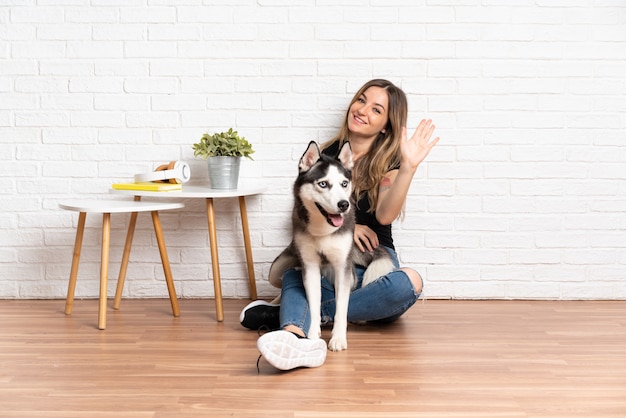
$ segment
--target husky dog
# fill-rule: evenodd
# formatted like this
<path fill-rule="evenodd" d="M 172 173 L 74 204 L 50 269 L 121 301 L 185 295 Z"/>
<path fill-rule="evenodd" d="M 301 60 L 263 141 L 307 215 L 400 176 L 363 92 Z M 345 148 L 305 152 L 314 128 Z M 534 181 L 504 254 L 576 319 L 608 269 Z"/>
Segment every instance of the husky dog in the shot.
<path fill-rule="evenodd" d="M 388 252 L 380 247 L 371 252 L 361 252 L 353 241 L 355 218 L 351 197 L 352 193 L 351 172 L 353 165 L 352 152 L 349 144 L 345 142 L 336 159 L 322 154 L 316 142 L 312 141 L 299 161 L 299 174 L 293 186 L 294 204 L 292 215 L 293 238 L 291 244 L 273 261 L 269 274 L 269 282 L 280 288 L 284 271 L 290 268 L 301 268 L 304 286 L 310 310 L 311 324 L 307 334 L 310 339 L 317 339 L 321 337 L 321 320 L 320 316 L 321 294 L 321 275 L 325 277 L 334 284 L 336 295 L 336 311 L 332 333 L 328 346 L 331 351 L 340 351 L 347 348 L 347 316 L 349 296 L 356 283 L 354 268 L 355 263 L 367 267 L 362 284 L 364 286 L 394 269 L 393 262 Z"/>

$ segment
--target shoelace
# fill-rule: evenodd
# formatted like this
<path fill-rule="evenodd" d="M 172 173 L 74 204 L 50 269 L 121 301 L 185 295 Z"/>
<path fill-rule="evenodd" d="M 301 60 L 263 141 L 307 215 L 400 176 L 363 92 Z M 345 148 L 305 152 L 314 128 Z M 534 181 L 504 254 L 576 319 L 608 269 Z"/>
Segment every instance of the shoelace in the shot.
<path fill-rule="evenodd" d="M 264 331 L 266 332 L 271 331 L 269 327 L 266 325 L 262 325 L 258 328 L 257 333 L 259 337 L 262 336 L 262 332 Z"/>
<path fill-rule="evenodd" d="M 267 332 L 271 330 L 269 328 L 267 325 L 263 325 L 259 327 L 257 331 L 258 336 L 260 337 L 264 334 L 262 334 L 263 331 Z M 260 374 L 260 369 L 259 364 L 261 357 L 262 359 L 262 354 L 259 354 L 256 364 L 257 370 L 257 374 Z"/>

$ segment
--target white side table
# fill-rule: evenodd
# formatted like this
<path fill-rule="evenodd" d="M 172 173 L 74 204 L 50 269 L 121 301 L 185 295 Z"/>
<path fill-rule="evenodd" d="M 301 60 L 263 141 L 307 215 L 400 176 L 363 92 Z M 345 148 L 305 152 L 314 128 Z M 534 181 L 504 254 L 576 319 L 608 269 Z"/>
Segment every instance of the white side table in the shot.
<path fill-rule="evenodd" d="M 205 198 L 208 225 L 215 298 L 217 321 L 224 321 L 221 284 L 214 204 L 213 199 L 226 198 L 238 198 L 240 210 L 248 273 L 250 294 L 251 299 L 255 300 L 257 296 L 254 267 L 253 262 L 245 197 L 263 193 L 267 187 L 248 187 L 242 186 L 234 190 L 211 189 L 207 186 L 189 185 L 185 184 L 180 191 L 157 192 L 151 191 L 123 190 L 111 189 L 111 193 L 131 195 L 138 199 L 142 197 L 148 197 L 160 199 Z"/>
<path fill-rule="evenodd" d="M 132 201 L 106 200 L 76 200 L 59 203 L 59 207 L 66 210 L 79 212 L 79 216 L 65 308 L 65 314 L 70 315 L 72 311 L 74 296 L 86 217 L 86 213 L 103 213 L 100 282 L 98 328 L 102 330 L 106 329 L 106 312 L 110 235 L 110 213 L 131 213 L 131 221 L 132 229 L 129 225 L 115 296 L 114 309 L 119 309 L 125 277 L 138 212 L 151 212 L 169 295 L 174 316 L 179 316 L 180 312 L 176 295 L 158 211 L 176 209 L 184 207 L 183 203 L 147 202 L 141 202 L 136 199 Z"/>

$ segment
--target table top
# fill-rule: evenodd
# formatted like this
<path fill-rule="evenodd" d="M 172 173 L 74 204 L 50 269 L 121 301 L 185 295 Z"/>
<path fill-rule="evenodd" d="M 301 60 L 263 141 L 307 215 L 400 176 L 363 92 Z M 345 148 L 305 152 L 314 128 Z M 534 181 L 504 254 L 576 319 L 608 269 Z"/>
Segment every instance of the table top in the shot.
<path fill-rule="evenodd" d="M 123 213 L 153 211 L 158 211 L 182 208 L 184 207 L 184 203 L 149 202 L 126 200 L 106 200 L 84 199 L 64 201 L 59 203 L 59 207 L 66 210 L 89 213 Z"/>
<path fill-rule="evenodd" d="M 236 189 L 212 189 L 207 186 L 197 185 L 191 185 L 183 184 L 182 190 L 166 191 L 125 190 L 111 189 L 110 192 L 116 194 L 121 194 L 135 196 L 145 196 L 161 198 L 219 198 L 238 197 L 254 195 L 263 193 L 267 188 L 264 186 L 242 186 Z"/>

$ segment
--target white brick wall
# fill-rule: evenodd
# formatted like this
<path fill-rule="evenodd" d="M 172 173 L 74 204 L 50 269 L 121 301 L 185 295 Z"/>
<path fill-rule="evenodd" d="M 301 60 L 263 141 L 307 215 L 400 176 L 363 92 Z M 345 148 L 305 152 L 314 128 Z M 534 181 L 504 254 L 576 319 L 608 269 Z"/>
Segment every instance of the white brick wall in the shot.
<path fill-rule="evenodd" d="M 0 175 L 4 180 L 0 189 L 0 298 L 63 298 L 66 292 L 77 214 L 57 210 L 59 200 L 78 197 L 107 198 L 111 182 L 131 180 L 133 173 L 150 170 L 155 164 L 180 159 L 190 162 L 196 182 L 206 181 L 206 166 L 193 158 L 191 146 L 204 132 L 236 127 L 256 148 L 255 162 L 243 162 L 242 180 L 264 182 L 270 191 L 247 201 L 260 296 L 271 297 L 277 292 L 266 283 L 270 262 L 289 241 L 290 190 L 298 159 L 309 139 L 325 140 L 335 132 L 350 97 L 364 81 L 385 76 L 403 87 L 409 96 L 411 130 L 422 117 L 433 117 L 442 140 L 416 175 L 408 200 L 406 218 L 396 223 L 395 234 L 402 263 L 416 268 L 425 276 L 427 297 L 484 298 L 626 299 L 626 3 L 622 1 L 529 1 L 473 0 L 416 2 L 410 0 L 330 1 L 38 1 L 0 0 Z M 185 210 L 161 214 L 177 289 L 181 297 L 206 297 L 214 295 L 203 202 L 188 200 Z M 236 201 L 217 201 L 224 296 L 247 297 L 245 260 Z M 128 297 L 166 296 L 165 287 L 149 216 L 140 216 L 125 291 Z M 100 218 L 92 215 L 88 222 L 76 296 L 95 297 L 98 291 Z M 113 215 L 111 293 L 119 265 L 128 216 Z"/>

